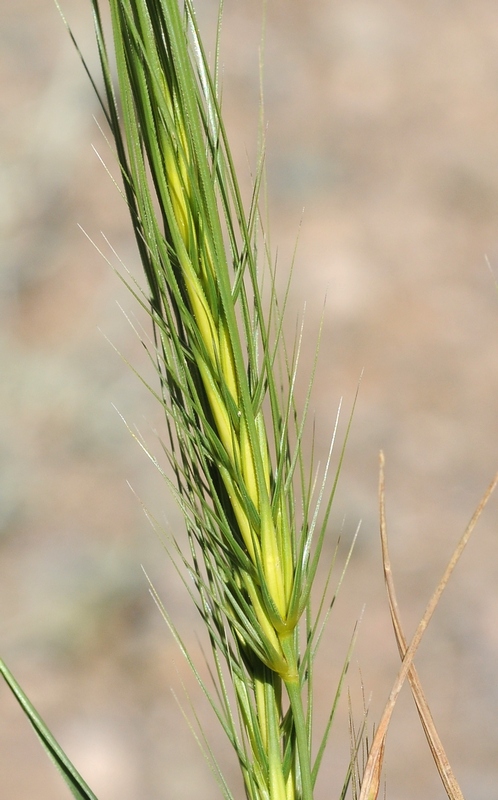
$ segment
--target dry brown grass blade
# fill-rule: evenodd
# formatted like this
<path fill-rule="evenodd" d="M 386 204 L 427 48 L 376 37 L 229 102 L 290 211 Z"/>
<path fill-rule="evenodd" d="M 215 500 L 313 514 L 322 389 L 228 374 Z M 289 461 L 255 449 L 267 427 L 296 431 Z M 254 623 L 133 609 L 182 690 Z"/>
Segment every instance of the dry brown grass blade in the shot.
<path fill-rule="evenodd" d="M 415 666 L 412 666 L 408 673 L 408 677 L 423 729 L 446 792 L 450 800 L 465 800 L 455 777 L 434 723 L 432 715 L 424 694 Z M 394 630 L 401 659 L 403 659 L 407 649 L 407 643 L 402 629 L 392 572 L 388 543 L 385 510 L 384 465 L 384 458 L 381 452 L 380 461 L 379 490 L 380 516 L 380 525 L 383 565 L 390 610 Z"/>
<path fill-rule="evenodd" d="M 454 551 L 440 582 L 430 600 L 409 646 L 405 651 L 401 666 L 391 691 L 372 744 L 363 777 L 359 800 L 376 800 L 378 795 L 384 750 L 385 740 L 395 704 L 404 682 L 412 668 L 413 659 L 417 649 L 444 590 L 458 561 L 464 550 L 476 525 L 478 520 L 498 483 L 498 472 L 484 494 L 465 531 Z M 380 453 L 382 489 L 383 489 L 383 472 L 384 456 Z"/>

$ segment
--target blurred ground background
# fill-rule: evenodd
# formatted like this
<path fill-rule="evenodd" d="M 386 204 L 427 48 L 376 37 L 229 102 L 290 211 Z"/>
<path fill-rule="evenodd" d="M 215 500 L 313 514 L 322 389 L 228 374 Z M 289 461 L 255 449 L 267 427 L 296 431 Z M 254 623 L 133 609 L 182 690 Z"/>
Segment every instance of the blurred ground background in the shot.
<path fill-rule="evenodd" d="M 374 722 L 379 715 L 398 666 L 382 583 L 376 497 L 378 450 L 386 452 L 388 517 L 394 566 L 407 635 L 411 633 L 455 543 L 498 465 L 498 292 L 498 5 L 490 0 L 268 0 L 265 82 L 272 242 L 278 249 L 283 285 L 302 218 L 290 310 L 291 323 L 307 301 L 302 396 L 325 294 L 324 333 L 313 405 L 320 454 L 324 457 L 341 395 L 349 412 L 360 373 L 364 372 L 348 453 L 331 526 L 329 554 L 343 524 L 347 542 L 362 519 L 361 536 L 323 649 L 318 704 L 325 709 L 355 620 L 366 606 L 348 682 L 356 699 L 362 679 Z M 186 687 L 208 727 L 217 730 L 148 594 L 142 563 L 194 650 L 198 624 L 141 509 L 137 494 L 168 528 L 182 525 L 166 490 L 115 410 L 146 435 L 162 422 L 157 407 L 105 338 L 142 370 L 143 351 L 117 304 L 133 314 L 134 304 L 111 269 L 76 226 L 80 225 L 109 255 L 101 230 L 130 269 L 139 271 L 125 210 L 91 145 L 112 165 L 112 158 L 98 128 L 99 110 L 51 0 L 19 0 L 3 5 L 0 23 L 0 219 L 2 224 L 0 282 L 0 651 L 101 800 L 186 800 L 200 794 L 206 800 L 220 796 L 174 698 Z M 498 780 L 498 592 L 497 497 L 488 508 L 416 659 L 442 737 L 467 800 L 495 800 Z M 226 119 L 240 171 L 248 187 L 257 133 L 260 2 L 226 0 L 223 53 Z M 9 800 L 61 800 L 69 796 L 5 688 L 0 687 L 0 796 Z M 407 690 L 396 711 L 385 758 L 388 799 L 444 798 Z M 345 696 L 317 798 L 337 798 L 347 755 L 347 701 Z M 64 7 L 91 62 L 96 66 L 88 1 L 65 0 Z M 215 0 L 197 0 L 201 23 L 211 32 Z M 221 739 L 216 752 L 237 786 L 236 771 Z"/>

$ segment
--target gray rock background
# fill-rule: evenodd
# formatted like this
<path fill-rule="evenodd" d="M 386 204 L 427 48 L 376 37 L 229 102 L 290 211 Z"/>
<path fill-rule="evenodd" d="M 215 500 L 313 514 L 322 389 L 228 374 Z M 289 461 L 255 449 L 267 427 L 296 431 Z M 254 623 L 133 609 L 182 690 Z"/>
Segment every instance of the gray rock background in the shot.
<path fill-rule="evenodd" d="M 370 722 L 378 719 L 398 666 L 384 592 L 378 540 L 377 461 L 380 447 L 386 452 L 388 517 L 395 574 L 407 635 L 413 631 L 456 541 L 498 465 L 498 292 L 498 6 L 489 0 L 376 0 L 268 0 L 265 89 L 271 230 L 284 286 L 299 228 L 299 241 L 289 313 L 289 334 L 306 301 L 301 398 L 304 394 L 320 315 L 324 314 L 322 345 L 313 401 L 319 455 L 324 459 L 340 398 L 344 398 L 342 431 L 363 370 L 358 403 L 331 527 L 329 555 L 342 525 L 346 544 L 362 519 L 361 535 L 323 647 L 317 705 L 325 710 L 354 622 L 364 612 L 349 678 L 357 720 L 361 720 L 361 681 L 370 704 Z M 118 267 L 101 230 L 133 273 L 139 270 L 124 207 L 91 145 L 114 171 L 112 156 L 93 117 L 101 121 L 98 107 L 51 0 L 18 0 L 4 5 L 0 21 L 0 217 L 1 221 L 0 320 L 0 652 L 101 800 L 186 800 L 196 794 L 212 800 L 220 795 L 174 698 L 188 708 L 185 689 L 214 738 L 216 753 L 237 787 L 237 771 L 205 703 L 148 594 L 142 564 L 195 651 L 200 627 L 141 508 L 144 502 L 167 529 L 182 525 L 166 488 L 114 409 L 150 440 L 162 417 L 154 402 L 110 344 L 147 375 L 141 346 L 117 303 L 133 316 L 136 307 L 113 271 L 78 228 L 79 224 Z M 416 661 L 447 752 L 468 800 L 495 800 L 498 775 L 498 594 L 497 497 L 490 504 L 431 625 Z M 223 42 L 225 112 L 235 156 L 248 191 L 257 135 L 260 3 L 226 0 Z M 69 796 L 7 690 L 0 686 L 0 796 L 9 800 L 58 800 Z M 395 713 L 386 756 L 387 797 L 393 800 L 444 797 L 407 690 Z M 347 699 L 344 695 L 317 798 L 337 798 L 348 750 Z M 96 66 L 88 2 L 68 0 L 63 5 L 88 57 Z M 210 39 L 215 0 L 198 0 L 199 17 Z"/>

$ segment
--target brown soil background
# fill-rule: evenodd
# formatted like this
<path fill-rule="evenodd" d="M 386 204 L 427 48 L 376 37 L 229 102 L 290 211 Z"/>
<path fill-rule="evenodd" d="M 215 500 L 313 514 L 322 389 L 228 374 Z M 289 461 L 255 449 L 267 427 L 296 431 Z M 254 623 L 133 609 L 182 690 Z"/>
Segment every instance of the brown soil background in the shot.
<path fill-rule="evenodd" d="M 288 327 L 307 302 L 302 397 L 325 295 L 323 342 L 313 402 L 318 448 L 323 459 L 340 398 L 344 396 L 343 428 L 362 369 L 364 376 L 330 532 L 329 556 L 343 524 L 346 543 L 362 519 L 360 538 L 323 648 L 317 706 L 325 713 L 354 622 L 365 608 L 349 678 L 357 719 L 361 717 L 358 687 L 363 679 L 372 724 L 378 718 L 398 666 L 382 583 L 376 490 L 378 450 L 386 450 L 388 515 L 395 572 L 407 634 L 412 631 L 456 541 L 498 465 L 498 292 L 498 6 L 493 0 L 306 0 L 268 0 L 265 88 L 272 243 L 278 250 L 283 285 L 302 217 Z M 101 800 L 213 800 L 221 795 L 174 700 L 186 690 L 214 737 L 216 752 L 236 788 L 237 771 L 214 722 L 148 593 L 142 563 L 194 650 L 200 627 L 137 500 L 137 494 L 167 528 L 182 525 L 166 489 L 115 411 L 147 435 L 162 422 L 158 408 L 105 338 L 140 370 L 146 370 L 142 348 L 115 301 L 132 315 L 136 307 L 116 276 L 77 227 L 78 223 L 109 255 L 101 230 L 131 270 L 139 271 L 124 207 L 91 146 L 112 166 L 112 158 L 94 119 L 100 113 L 51 0 L 17 0 L 3 5 L 0 23 L 1 272 L 0 383 L 0 647 L 2 655 Z M 441 734 L 467 800 L 495 800 L 498 781 L 498 498 L 493 499 L 422 644 L 416 661 Z M 260 2 L 226 0 L 223 45 L 225 110 L 236 161 L 249 186 L 257 133 Z M 69 797 L 6 688 L 0 687 L 0 798 L 55 800 Z M 444 797 L 407 690 L 395 713 L 386 756 L 387 797 L 394 800 Z M 348 750 L 347 699 L 344 695 L 317 798 L 337 798 Z M 63 4 L 82 44 L 95 65 L 88 2 L 67 0 Z M 215 0 L 198 0 L 201 22 L 211 32 Z"/>

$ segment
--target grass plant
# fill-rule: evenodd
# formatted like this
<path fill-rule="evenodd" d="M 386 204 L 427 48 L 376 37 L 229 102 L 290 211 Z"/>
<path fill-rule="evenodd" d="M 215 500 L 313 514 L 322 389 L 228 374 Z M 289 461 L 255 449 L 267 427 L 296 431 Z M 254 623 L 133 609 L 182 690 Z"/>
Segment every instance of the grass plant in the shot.
<path fill-rule="evenodd" d="M 309 393 L 300 416 L 293 398 L 300 348 L 300 333 L 290 349 L 282 338 L 284 305 L 277 298 L 272 260 L 261 223 L 259 195 L 265 178 L 262 152 L 248 209 L 244 207 L 222 117 L 216 60 L 211 68 L 204 50 L 191 0 L 108 0 L 113 47 L 109 49 L 99 0 L 92 1 L 104 91 L 99 97 L 111 135 L 146 283 L 145 289 L 125 277 L 138 303 L 151 318 L 153 336 L 142 340 L 157 374 L 157 384 L 149 387 L 164 408 L 167 436 L 163 446 L 170 469 L 162 471 L 181 508 L 186 524 L 186 541 L 166 533 L 166 544 L 205 626 L 211 650 L 209 667 L 212 683 L 206 683 L 157 593 L 150 588 L 171 630 L 210 703 L 237 757 L 248 800 L 312 800 L 350 653 L 330 698 L 330 715 L 323 731 L 315 731 L 313 683 L 316 652 L 335 596 L 327 580 L 317 588 L 318 569 L 344 452 L 342 443 L 333 469 L 331 455 L 320 474 L 312 462 L 306 466 L 303 450 Z M 371 748 L 361 785 L 352 791 L 363 800 L 374 800 L 378 796 L 385 737 L 393 707 L 405 678 L 409 677 L 424 728 L 449 797 L 462 797 L 438 738 L 412 661 L 417 646 L 450 574 L 445 574 L 410 646 L 403 636 L 392 583 L 386 539 L 382 476 L 381 483 L 381 525 L 386 581 L 402 666 Z M 3 662 L 1 671 L 76 798 L 95 798 L 35 711 Z M 233 797 L 210 746 L 200 735 L 204 750 L 225 799 Z M 345 765 L 344 798 L 358 769 L 355 759 L 361 736 L 354 741 L 351 763 Z"/>
<path fill-rule="evenodd" d="M 173 489 L 185 517 L 188 541 L 186 551 L 176 539 L 171 548 L 195 586 L 192 596 L 210 637 L 215 691 L 205 685 L 192 664 L 238 757 L 248 798 L 278 800 L 311 799 L 330 726 L 312 755 L 313 707 L 312 683 L 315 652 L 321 629 L 319 615 L 312 614 L 311 597 L 339 471 L 329 482 L 329 461 L 320 480 L 304 466 L 302 452 L 304 421 L 298 415 L 293 398 L 300 339 L 289 354 L 282 340 L 282 313 L 274 288 L 274 276 L 260 227 L 259 194 L 262 178 L 262 159 L 257 174 L 249 212 L 244 210 L 220 110 L 215 69 L 209 69 L 190 1 L 181 10 L 176 0 L 109 0 L 117 83 L 113 84 L 111 59 L 106 42 L 99 3 L 92 4 L 105 91 L 101 102 L 114 142 L 137 245 L 147 281 L 146 291 L 130 287 L 152 321 L 155 342 L 148 352 L 157 370 L 159 391 L 151 387 L 164 408 L 169 438 L 165 450 L 176 480 Z M 261 287 L 261 260 L 266 263 L 267 298 Z M 232 796 L 212 758 L 224 794 Z M 227 678 L 234 691 L 235 705 L 227 686 Z M 182 647 L 178 632 L 163 610 Z"/>

